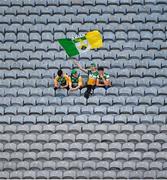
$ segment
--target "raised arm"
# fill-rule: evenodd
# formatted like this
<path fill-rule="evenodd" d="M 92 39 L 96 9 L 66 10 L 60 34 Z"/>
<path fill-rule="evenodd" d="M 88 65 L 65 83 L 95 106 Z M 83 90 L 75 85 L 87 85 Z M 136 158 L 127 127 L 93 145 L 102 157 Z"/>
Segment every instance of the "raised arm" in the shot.
<path fill-rule="evenodd" d="M 88 72 L 85 68 L 81 68 L 83 67 L 75 60 L 74 59 L 74 64 L 82 71 L 87 74 Z"/>
<path fill-rule="evenodd" d="M 57 76 L 56 78 L 55 76 L 54 81 L 54 87 L 56 87 L 57 89 L 58 85 Z"/>

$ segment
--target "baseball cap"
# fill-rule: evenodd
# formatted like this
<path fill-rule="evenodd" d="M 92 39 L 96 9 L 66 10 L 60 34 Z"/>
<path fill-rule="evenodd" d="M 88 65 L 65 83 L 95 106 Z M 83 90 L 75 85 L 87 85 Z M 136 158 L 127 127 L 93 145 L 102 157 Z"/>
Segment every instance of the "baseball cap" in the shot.
<path fill-rule="evenodd" d="M 77 72 L 76 68 L 75 70 L 74 68 L 71 72 L 72 75 L 76 74 Z"/>
<path fill-rule="evenodd" d="M 96 67 L 96 64 L 95 63 L 91 63 L 91 66 Z"/>

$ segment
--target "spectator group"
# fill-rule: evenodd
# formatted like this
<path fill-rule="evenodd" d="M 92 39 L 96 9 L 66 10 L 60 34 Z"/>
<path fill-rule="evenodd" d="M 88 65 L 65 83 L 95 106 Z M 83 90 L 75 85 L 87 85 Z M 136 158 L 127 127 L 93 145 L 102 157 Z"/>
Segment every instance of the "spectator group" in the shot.
<path fill-rule="evenodd" d="M 84 97 L 87 98 L 92 94 L 95 87 L 102 87 L 106 89 L 111 86 L 111 84 L 110 77 L 108 73 L 104 71 L 104 68 L 100 66 L 100 67 L 97 68 L 95 63 L 91 63 L 91 65 L 89 69 L 87 69 L 83 68 L 76 60 L 74 62 L 77 67 L 82 71 L 88 75 L 88 78 L 86 83 L 84 85 L 82 76 L 80 75 L 76 69 L 72 69 L 70 75 L 68 75 L 65 73 L 60 69 L 58 70 L 57 75 L 54 80 L 54 89 L 62 88 L 63 89 L 65 88 L 71 91 L 74 91 L 82 88 L 85 87 L 87 88 L 84 94 Z"/>

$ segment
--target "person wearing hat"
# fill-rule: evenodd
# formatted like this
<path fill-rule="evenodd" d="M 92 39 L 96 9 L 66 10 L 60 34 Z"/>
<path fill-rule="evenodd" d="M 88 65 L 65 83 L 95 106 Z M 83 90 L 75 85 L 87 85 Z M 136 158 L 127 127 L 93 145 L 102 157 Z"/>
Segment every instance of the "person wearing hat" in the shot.
<path fill-rule="evenodd" d="M 76 69 L 73 69 L 71 72 L 71 76 L 69 78 L 69 87 L 71 91 L 74 91 L 79 89 L 83 87 L 83 81 L 82 77 L 78 74 Z"/>
<path fill-rule="evenodd" d="M 55 90 L 59 88 L 62 89 L 68 89 L 69 85 L 69 78 L 67 74 L 63 73 L 64 72 L 60 69 L 59 71 L 58 69 L 57 75 L 54 80 L 54 88 Z"/>
<path fill-rule="evenodd" d="M 84 94 L 84 97 L 88 99 L 91 94 L 92 94 L 94 89 L 96 85 L 97 75 L 98 77 L 98 72 L 96 66 L 96 64 L 95 63 L 91 63 L 90 68 L 88 69 L 83 68 L 75 59 L 74 62 L 78 67 L 80 70 L 87 74 L 88 74 L 88 79 L 86 85 L 87 89 Z"/>

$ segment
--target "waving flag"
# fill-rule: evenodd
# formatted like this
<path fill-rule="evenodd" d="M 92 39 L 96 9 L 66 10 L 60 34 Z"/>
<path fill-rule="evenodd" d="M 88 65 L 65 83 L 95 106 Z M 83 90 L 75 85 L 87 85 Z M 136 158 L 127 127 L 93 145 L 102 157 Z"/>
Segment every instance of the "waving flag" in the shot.
<path fill-rule="evenodd" d="M 65 50 L 69 57 L 72 57 L 88 51 L 92 49 L 98 48 L 102 47 L 103 43 L 102 42 L 102 37 L 100 33 L 101 32 L 94 30 L 96 31 L 91 31 L 87 33 L 83 36 L 78 38 L 70 39 L 69 38 L 65 39 L 59 39 L 57 40 L 59 43 Z"/>

